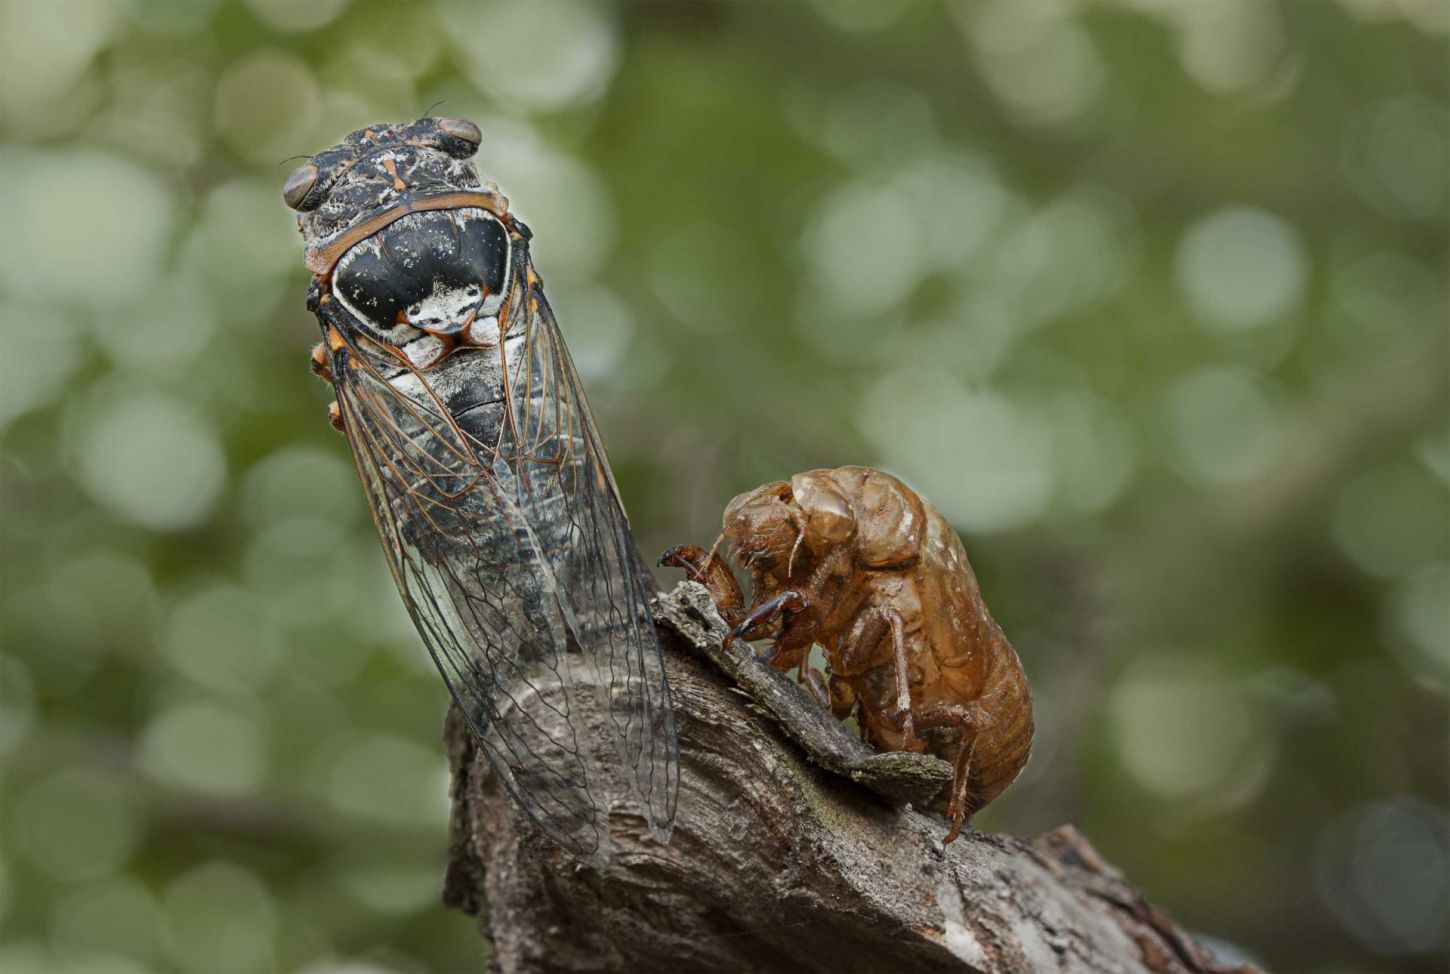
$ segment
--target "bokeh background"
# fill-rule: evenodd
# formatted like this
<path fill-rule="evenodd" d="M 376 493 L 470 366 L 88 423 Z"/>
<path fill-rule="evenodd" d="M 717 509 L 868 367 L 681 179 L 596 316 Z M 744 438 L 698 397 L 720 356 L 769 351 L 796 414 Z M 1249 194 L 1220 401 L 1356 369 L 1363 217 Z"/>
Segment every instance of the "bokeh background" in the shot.
<path fill-rule="evenodd" d="M 1447 707 L 1450 677 L 1446 267 L 1450 168 L 1450 4 L 1437 2 L 447 4 L 359 2 L 4 2 L 0 29 L 3 510 L 0 965 L 8 974 L 51 971 L 476 971 L 488 953 L 469 921 L 439 906 L 446 838 L 445 695 L 394 596 L 343 441 L 323 419 L 328 395 L 305 366 L 314 334 L 295 226 L 278 193 L 295 160 L 366 124 L 437 112 L 477 119 L 485 135 L 478 161 L 536 231 L 534 253 L 587 386 L 643 549 L 714 538 L 722 505 L 738 491 L 813 466 L 871 462 L 895 472 L 935 501 L 963 533 L 991 605 L 1021 652 L 1038 698 L 1039 741 L 1026 775 L 977 824 L 1025 835 L 1073 820 L 1158 903 L 1226 950 L 1284 971 L 1444 971 L 1450 915 Z"/>

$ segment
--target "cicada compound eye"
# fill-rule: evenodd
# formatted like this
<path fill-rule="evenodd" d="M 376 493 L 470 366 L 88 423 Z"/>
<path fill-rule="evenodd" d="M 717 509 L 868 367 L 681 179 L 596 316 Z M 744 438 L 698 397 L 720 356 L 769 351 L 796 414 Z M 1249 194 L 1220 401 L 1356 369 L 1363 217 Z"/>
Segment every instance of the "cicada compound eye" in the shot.
<path fill-rule="evenodd" d="M 450 139 L 451 145 L 446 146 L 449 154 L 459 158 L 464 158 L 474 155 L 481 143 L 481 131 L 475 123 L 464 118 L 439 118 L 437 124 L 440 131 Z"/>
<path fill-rule="evenodd" d="M 287 206 L 294 209 L 301 210 L 311 208 L 302 206 L 317 181 L 319 174 L 318 168 L 315 164 L 307 163 L 295 169 L 285 182 L 282 195 Z"/>

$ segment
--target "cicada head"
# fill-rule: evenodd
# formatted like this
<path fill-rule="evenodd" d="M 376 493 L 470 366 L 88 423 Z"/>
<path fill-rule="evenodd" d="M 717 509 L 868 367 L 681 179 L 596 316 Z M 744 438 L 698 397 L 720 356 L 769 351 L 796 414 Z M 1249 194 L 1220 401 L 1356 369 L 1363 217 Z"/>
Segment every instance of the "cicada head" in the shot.
<path fill-rule="evenodd" d="M 291 173 L 283 189 L 284 202 L 299 213 L 299 225 L 309 249 L 323 244 L 375 213 L 384 211 L 408 199 L 460 190 L 485 188 L 469 161 L 481 143 L 481 132 L 474 123 L 460 119 L 426 117 L 403 125 L 378 124 L 353 132 L 337 145 L 318 154 Z"/>
<path fill-rule="evenodd" d="M 727 506 L 723 519 L 723 531 L 740 563 L 757 576 L 774 576 L 778 582 L 786 582 L 790 567 L 790 557 L 801 537 L 799 513 L 791 493 L 791 484 L 782 481 L 763 485 L 736 497 Z"/>
<path fill-rule="evenodd" d="M 469 160 L 482 142 L 479 127 L 463 119 L 427 117 L 404 125 L 376 125 L 357 131 L 296 169 L 284 184 L 283 200 L 297 212 L 309 269 L 316 274 L 323 292 L 339 299 L 349 325 L 388 345 L 403 349 L 426 336 L 449 344 L 472 344 L 469 334 L 498 313 L 510 288 L 513 250 L 526 239 L 526 230 L 508 215 L 508 204 L 492 183 L 481 181 Z"/>

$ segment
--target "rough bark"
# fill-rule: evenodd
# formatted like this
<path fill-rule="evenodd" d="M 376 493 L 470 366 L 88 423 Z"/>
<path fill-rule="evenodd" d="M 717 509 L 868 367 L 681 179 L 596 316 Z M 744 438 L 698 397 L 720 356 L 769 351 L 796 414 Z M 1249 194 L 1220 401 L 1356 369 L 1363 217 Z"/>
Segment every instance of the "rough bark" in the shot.
<path fill-rule="evenodd" d="M 493 964 L 503 971 L 967 971 L 1222 972 L 1247 970 L 1222 965 L 1105 863 L 1071 825 L 1029 841 L 968 830 L 948 847 L 941 844 L 946 824 L 903 803 L 930 799 L 950 776 L 948 765 L 928 756 L 872 754 L 797 686 L 756 661 L 748 646 L 721 647 L 724 628 L 701 587 L 686 582 L 657 604 L 675 702 L 681 769 L 680 799 L 672 840 L 664 847 L 650 840 L 638 816 L 611 815 L 614 856 L 602 872 L 577 863 L 543 839 L 509 802 L 456 714 L 446 729 L 454 776 L 453 842 L 445 895 L 448 905 L 475 916 L 494 946 Z"/>

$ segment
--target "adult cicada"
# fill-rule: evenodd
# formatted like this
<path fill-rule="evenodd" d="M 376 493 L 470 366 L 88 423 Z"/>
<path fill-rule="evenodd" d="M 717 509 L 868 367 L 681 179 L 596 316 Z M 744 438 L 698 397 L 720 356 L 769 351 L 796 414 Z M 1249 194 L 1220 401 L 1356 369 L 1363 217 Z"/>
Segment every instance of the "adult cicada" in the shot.
<path fill-rule="evenodd" d="M 307 300 L 323 331 L 312 365 L 336 390 L 330 418 L 347 436 L 398 591 L 450 692 L 506 789 L 544 833 L 580 857 L 598 860 L 608 854 L 607 813 L 618 804 L 635 804 L 660 840 L 667 839 L 677 798 L 678 764 L 670 695 L 649 603 L 654 587 L 634 546 L 615 484 L 575 371 L 529 255 L 530 234 L 493 183 L 481 181 L 469 161 L 482 141 L 477 125 L 457 118 L 425 118 L 405 125 L 377 125 L 358 131 L 295 170 L 284 185 L 284 200 L 298 212 L 307 266 L 314 276 Z"/>

